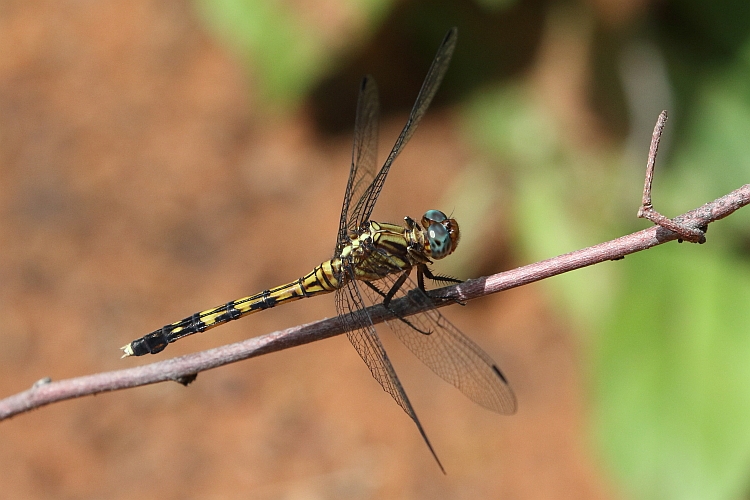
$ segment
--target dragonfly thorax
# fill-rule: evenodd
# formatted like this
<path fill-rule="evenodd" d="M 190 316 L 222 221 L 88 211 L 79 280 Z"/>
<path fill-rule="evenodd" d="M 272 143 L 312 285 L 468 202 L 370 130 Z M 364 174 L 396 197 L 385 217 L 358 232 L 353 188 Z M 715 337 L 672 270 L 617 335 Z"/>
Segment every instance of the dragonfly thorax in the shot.
<path fill-rule="evenodd" d="M 337 256 L 336 263 L 343 271 L 340 281 L 339 287 L 352 278 L 367 281 L 377 280 L 390 274 L 403 272 L 421 264 L 430 264 L 433 259 L 442 259 L 454 251 L 458 243 L 459 235 L 457 222 L 447 217 L 441 211 L 430 210 L 422 217 L 421 224 L 407 216 L 404 226 L 388 223 L 369 221 L 361 226 L 359 230 L 349 235 L 349 242 Z"/>

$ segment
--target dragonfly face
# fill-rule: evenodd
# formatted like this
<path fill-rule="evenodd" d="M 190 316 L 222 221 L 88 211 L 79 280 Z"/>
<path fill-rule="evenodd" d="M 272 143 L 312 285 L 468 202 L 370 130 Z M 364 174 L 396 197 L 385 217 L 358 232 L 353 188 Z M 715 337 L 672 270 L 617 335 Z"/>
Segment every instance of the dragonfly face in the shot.
<path fill-rule="evenodd" d="M 437 260 L 446 257 L 455 251 L 460 237 L 459 232 L 459 227 L 455 219 L 449 218 L 442 212 L 438 210 L 430 210 L 423 215 L 422 223 L 425 233 L 426 239 L 429 244 L 427 249 L 429 256 Z"/>

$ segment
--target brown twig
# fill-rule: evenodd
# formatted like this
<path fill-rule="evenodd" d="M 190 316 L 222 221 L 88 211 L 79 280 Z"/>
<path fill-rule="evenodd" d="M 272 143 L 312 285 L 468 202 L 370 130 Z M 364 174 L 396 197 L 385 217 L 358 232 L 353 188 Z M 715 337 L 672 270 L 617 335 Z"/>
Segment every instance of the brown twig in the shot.
<path fill-rule="evenodd" d="M 642 203 L 636 215 L 640 218 L 646 218 L 655 224 L 680 235 L 679 241 L 684 240 L 700 244 L 705 243 L 705 230 L 700 227 L 692 227 L 683 221 L 669 219 L 653 209 L 651 197 L 651 189 L 656 158 L 661 137 L 667 118 L 667 112 L 665 110 L 660 113 L 652 135 L 652 139 L 649 151 Z"/>
<path fill-rule="evenodd" d="M 338 320 L 331 318 L 253 338 L 241 342 L 137 367 L 53 382 L 43 378 L 30 389 L 0 401 L 0 420 L 58 401 L 89 395 L 166 381 L 177 381 L 196 373 L 245 359 L 324 339 L 344 333 Z M 676 232 L 657 226 L 616 239 L 546 260 L 490 276 L 471 280 L 461 284 L 436 290 L 431 294 L 437 307 L 453 304 L 457 301 L 466 301 L 520 286 L 573 270 L 610 260 L 617 260 L 627 255 L 681 238 Z M 723 197 L 684 214 L 675 219 L 691 227 L 703 227 L 727 216 L 750 202 L 750 183 Z M 388 311 L 380 305 L 368 308 L 374 323 L 380 323 L 390 316 Z M 394 302 L 392 307 L 408 314 L 415 314 L 419 309 L 408 309 Z"/>
<path fill-rule="evenodd" d="M 431 293 L 435 308 L 481 297 L 609 260 L 618 260 L 629 254 L 644 250 L 676 239 L 702 242 L 694 237 L 697 230 L 702 235 L 709 224 L 725 217 L 744 206 L 750 204 L 750 183 L 728 194 L 671 220 L 665 218 L 651 208 L 650 189 L 657 149 L 666 116 L 663 111 L 654 131 L 649 156 L 642 206 L 638 213 L 659 225 L 617 239 L 546 260 L 490 276 L 467 281 L 461 284 L 436 290 Z M 332 318 L 276 332 L 201 352 L 137 367 L 53 382 L 48 378 L 40 379 L 30 389 L 0 401 L 0 420 L 55 402 L 78 397 L 166 381 L 190 382 L 197 373 L 241 360 L 324 339 L 344 333 L 340 322 Z M 375 324 L 390 318 L 390 313 L 381 304 L 367 309 Z M 405 315 L 414 314 L 423 310 L 395 300 L 390 307 Z"/>

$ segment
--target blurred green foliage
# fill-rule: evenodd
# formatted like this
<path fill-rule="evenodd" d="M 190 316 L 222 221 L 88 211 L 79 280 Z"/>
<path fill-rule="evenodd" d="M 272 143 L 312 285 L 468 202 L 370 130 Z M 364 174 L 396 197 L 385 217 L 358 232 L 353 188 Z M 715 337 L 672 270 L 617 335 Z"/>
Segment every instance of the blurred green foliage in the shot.
<path fill-rule="evenodd" d="M 239 56 L 247 59 L 250 64 L 255 67 L 263 83 L 262 87 L 271 100 L 284 102 L 306 91 L 314 80 L 326 67 L 326 55 L 318 36 L 314 31 L 297 22 L 292 12 L 284 9 L 283 5 L 260 1 L 226 0 L 196 0 L 195 5 L 213 32 L 230 45 Z"/>
<path fill-rule="evenodd" d="M 659 247 L 648 252 L 627 257 L 622 264 L 620 284 L 613 313 L 605 322 L 597 339 L 595 378 L 597 437 L 605 454 L 612 462 L 609 467 L 637 498 L 678 498 L 682 499 L 741 498 L 747 485 L 747 465 L 750 460 L 750 391 L 747 384 L 750 379 L 750 337 L 747 333 L 747 305 L 750 301 L 750 264 L 725 252 L 707 252 L 700 248 L 684 244 Z"/>
<path fill-rule="evenodd" d="M 479 0 L 456 5 L 501 16 L 509 8 L 540 10 L 544 25 L 534 24 L 534 15 L 513 34 L 518 38 L 548 35 L 560 17 L 572 36 L 589 43 L 588 111 L 600 118 L 607 141 L 575 142 L 558 117 L 537 95 L 530 75 L 517 72 L 465 90 L 459 97 L 461 126 L 468 140 L 513 182 L 511 226 L 524 261 L 538 260 L 581 248 L 649 225 L 634 218 L 640 199 L 651 130 L 661 108 L 669 106 L 670 116 L 657 166 L 653 195 L 656 209 L 671 217 L 735 190 L 750 178 L 750 10 L 745 2 L 682 0 L 628 5 L 630 14 L 604 14 L 583 3 L 565 4 Z M 672 244 L 546 281 L 547 290 L 587 340 L 594 440 L 611 474 L 632 498 L 662 499 L 709 498 L 726 499 L 747 496 L 750 473 L 750 209 L 711 225 L 707 245 Z M 280 4 L 246 0 L 195 1 L 207 24 L 251 62 L 269 98 L 285 103 L 297 102 L 346 55 L 327 53 L 320 34 Z M 399 12 L 391 1 L 370 0 L 356 4 L 375 31 Z M 473 52 L 453 67 L 452 79 L 481 74 L 481 65 L 493 65 Z M 471 16 L 456 15 L 461 39 L 470 38 L 474 26 Z M 479 237 L 463 245 L 467 263 L 483 251 Z M 484 192 L 475 220 L 492 217 L 490 193 Z M 443 20 L 446 11 L 426 2 L 421 15 Z M 509 55 L 529 40 L 507 46 Z M 472 196 L 457 187 L 456 198 Z M 531 54 L 527 67 L 534 67 L 536 54 Z M 477 184 L 466 181 L 464 191 Z M 475 68 L 464 68 L 470 58 Z"/>
<path fill-rule="evenodd" d="M 332 66 L 332 56 L 327 50 L 320 31 L 316 26 L 306 23 L 289 4 L 259 0 L 194 0 L 195 8 L 210 30 L 252 68 L 260 90 L 265 94 L 264 102 L 270 102 L 283 108 L 297 103 Z M 352 9 L 374 22 L 385 14 L 390 1 L 382 0 L 357 0 L 352 2 Z"/>

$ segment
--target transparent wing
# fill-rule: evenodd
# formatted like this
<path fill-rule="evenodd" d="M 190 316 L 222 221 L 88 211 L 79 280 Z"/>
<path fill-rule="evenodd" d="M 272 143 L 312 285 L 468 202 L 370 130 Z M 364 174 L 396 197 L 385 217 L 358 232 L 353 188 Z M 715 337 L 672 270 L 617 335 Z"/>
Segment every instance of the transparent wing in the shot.
<path fill-rule="evenodd" d="M 363 78 L 359 92 L 355 122 L 352 161 L 342 209 L 336 247 L 333 255 L 339 255 L 340 251 L 349 241 L 348 233 L 357 228 L 347 224 L 349 220 L 348 213 L 352 199 L 359 200 L 375 176 L 375 170 L 377 159 L 377 152 L 379 117 L 379 101 L 377 85 L 370 75 Z"/>
<path fill-rule="evenodd" d="M 355 228 L 369 218 L 382 188 L 391 165 L 413 134 L 435 95 L 441 83 L 446 72 L 456 45 L 457 35 L 457 28 L 453 27 L 447 32 L 435 56 L 426 76 L 406 124 L 381 169 L 363 194 L 358 200 L 356 205 L 349 215 L 348 227 Z"/>
<path fill-rule="evenodd" d="M 476 344 L 466 336 L 434 308 L 411 316 L 388 320 L 387 323 L 401 341 L 424 363 L 435 373 L 443 379 L 456 387 L 471 400 L 489 409 L 502 414 L 514 414 L 517 408 L 516 399 L 503 374 L 491 358 Z M 414 305 L 429 307 L 433 302 L 415 285 L 411 278 L 407 278 L 388 307 L 397 314 L 407 306 Z M 372 284 L 379 292 L 367 286 L 363 288 L 374 301 L 382 301 L 384 295 L 389 291 L 400 276 L 391 274 Z"/>
<path fill-rule="evenodd" d="M 335 300 L 338 317 L 347 331 L 347 337 L 368 367 L 374 377 L 387 393 L 389 393 L 415 423 L 422 437 L 441 469 L 445 472 L 402 386 L 379 338 L 367 312 L 356 281 L 350 281 L 347 285 L 336 291 Z"/>

